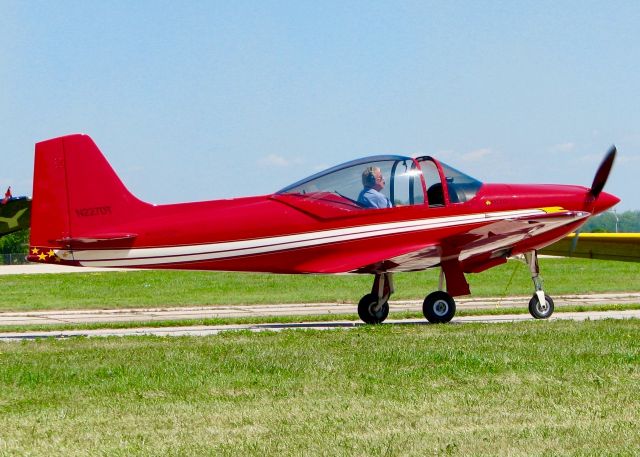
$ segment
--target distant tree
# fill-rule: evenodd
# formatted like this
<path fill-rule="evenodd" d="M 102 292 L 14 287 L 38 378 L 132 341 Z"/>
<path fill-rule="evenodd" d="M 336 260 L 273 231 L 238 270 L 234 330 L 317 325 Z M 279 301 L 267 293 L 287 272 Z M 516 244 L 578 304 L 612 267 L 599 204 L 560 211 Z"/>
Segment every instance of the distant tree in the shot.
<path fill-rule="evenodd" d="M 626 211 L 620 214 L 609 211 L 592 218 L 587 222 L 582 230 L 583 233 L 615 233 L 617 225 L 617 231 L 621 233 L 640 233 L 640 211 Z"/>
<path fill-rule="evenodd" d="M 31 232 L 27 229 L 25 230 L 21 230 L 4 236 L 0 238 L 0 254 L 22 254 L 27 255 L 28 251 L 29 233 Z"/>
<path fill-rule="evenodd" d="M 640 211 L 626 211 L 619 216 L 619 232 L 640 232 Z"/>

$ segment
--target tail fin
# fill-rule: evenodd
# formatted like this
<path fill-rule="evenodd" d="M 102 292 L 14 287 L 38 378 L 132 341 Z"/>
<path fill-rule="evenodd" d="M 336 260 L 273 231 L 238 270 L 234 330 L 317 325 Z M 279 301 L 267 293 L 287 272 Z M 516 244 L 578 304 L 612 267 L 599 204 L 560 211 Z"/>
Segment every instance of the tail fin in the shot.
<path fill-rule="evenodd" d="M 115 173 L 98 148 L 89 136 L 76 134 L 57 138 L 41 142 L 36 144 L 35 156 L 30 243 L 31 249 L 29 259 L 43 261 L 42 254 L 43 249 L 68 249 L 78 244 L 107 240 L 133 239 L 137 234 L 127 232 L 124 228 L 133 217 L 151 206 L 141 201 L 129 192 Z M 33 258 L 37 251 L 41 251 L 39 258 Z"/>

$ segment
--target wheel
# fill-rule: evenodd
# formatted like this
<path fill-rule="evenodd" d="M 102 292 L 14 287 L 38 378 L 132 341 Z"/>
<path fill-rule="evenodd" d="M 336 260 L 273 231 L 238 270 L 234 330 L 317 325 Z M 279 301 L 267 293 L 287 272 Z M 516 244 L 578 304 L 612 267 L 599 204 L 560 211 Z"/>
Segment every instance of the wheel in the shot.
<path fill-rule="evenodd" d="M 540 303 L 537 294 L 535 293 L 529 302 L 529 311 L 532 316 L 537 319 L 545 319 L 549 318 L 552 314 L 554 310 L 554 304 L 553 300 L 549 296 L 545 294 L 545 304 L 543 307 Z"/>
<path fill-rule="evenodd" d="M 387 301 L 379 308 L 377 312 L 373 312 L 373 308 L 377 305 L 377 296 L 373 294 L 368 294 L 362 297 L 358 305 L 358 314 L 362 321 L 368 324 L 378 324 L 383 322 L 387 317 L 389 313 L 389 306 Z"/>
<path fill-rule="evenodd" d="M 447 323 L 454 317 L 456 309 L 454 298 L 446 292 L 442 291 L 434 291 L 425 298 L 423 305 L 423 314 L 428 321 L 432 323 Z"/>

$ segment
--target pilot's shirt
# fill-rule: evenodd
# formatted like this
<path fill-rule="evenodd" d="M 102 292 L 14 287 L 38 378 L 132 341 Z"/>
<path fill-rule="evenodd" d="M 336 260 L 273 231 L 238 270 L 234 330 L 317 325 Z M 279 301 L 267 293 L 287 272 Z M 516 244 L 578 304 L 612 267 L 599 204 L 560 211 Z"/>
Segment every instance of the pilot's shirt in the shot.
<path fill-rule="evenodd" d="M 368 208 L 389 208 L 392 206 L 390 201 L 385 195 L 378 191 L 372 188 L 364 188 L 360 193 L 358 197 L 358 203 Z"/>

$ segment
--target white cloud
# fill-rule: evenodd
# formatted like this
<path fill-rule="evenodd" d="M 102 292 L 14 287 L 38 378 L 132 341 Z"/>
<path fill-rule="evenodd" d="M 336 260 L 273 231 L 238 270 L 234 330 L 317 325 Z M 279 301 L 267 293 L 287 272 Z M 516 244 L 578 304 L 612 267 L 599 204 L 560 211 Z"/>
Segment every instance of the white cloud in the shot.
<path fill-rule="evenodd" d="M 493 154 L 493 151 L 489 148 L 480 148 L 466 153 L 461 156 L 461 160 L 465 162 L 471 162 L 478 161 L 482 160 L 488 156 Z"/>
<path fill-rule="evenodd" d="M 604 158 L 604 154 L 596 153 L 591 153 L 589 154 L 585 154 L 580 157 L 579 158 L 580 161 L 587 163 L 591 163 L 598 164 Z"/>
<path fill-rule="evenodd" d="M 300 163 L 300 161 L 296 159 L 289 159 L 285 157 L 275 154 L 270 154 L 265 157 L 259 160 L 259 163 L 266 166 L 287 167 L 296 164 Z"/>
<path fill-rule="evenodd" d="M 455 159 L 456 157 L 455 151 L 447 149 L 443 150 L 439 150 L 434 154 L 427 154 L 425 155 L 430 155 L 438 159 L 447 161 L 448 160 Z"/>
<path fill-rule="evenodd" d="M 564 142 L 566 143 L 561 143 L 554 145 L 549 148 L 550 152 L 561 153 L 570 152 L 574 151 L 576 147 L 575 143 L 571 142 Z"/>
<path fill-rule="evenodd" d="M 636 162 L 640 162 L 640 156 L 636 155 L 627 155 L 619 154 L 616 158 L 617 163 L 620 164 L 635 164 Z"/>

